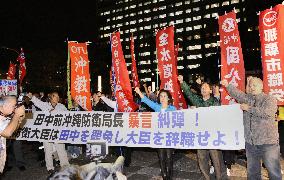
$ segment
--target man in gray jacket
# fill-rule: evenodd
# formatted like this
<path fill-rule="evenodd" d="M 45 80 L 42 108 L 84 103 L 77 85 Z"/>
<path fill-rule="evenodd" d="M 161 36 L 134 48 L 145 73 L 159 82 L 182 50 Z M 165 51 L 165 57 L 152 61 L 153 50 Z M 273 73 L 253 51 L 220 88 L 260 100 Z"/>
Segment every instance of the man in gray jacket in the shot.
<path fill-rule="evenodd" d="M 273 180 L 282 180 L 280 161 L 279 136 L 277 126 L 275 122 L 275 114 L 277 111 L 277 103 L 276 99 L 269 95 L 263 94 L 263 83 L 261 79 L 255 77 L 251 77 L 248 81 L 247 90 L 246 88 L 247 93 L 242 92 L 232 85 L 226 80 L 222 80 L 221 83 L 224 87 L 225 86 L 230 96 L 235 99 L 241 104 L 240 107 L 244 112 L 244 127 L 246 146 L 247 166 L 248 180 L 261 180 L 261 160 L 263 161 L 267 169 L 269 174 L 269 178 Z"/>

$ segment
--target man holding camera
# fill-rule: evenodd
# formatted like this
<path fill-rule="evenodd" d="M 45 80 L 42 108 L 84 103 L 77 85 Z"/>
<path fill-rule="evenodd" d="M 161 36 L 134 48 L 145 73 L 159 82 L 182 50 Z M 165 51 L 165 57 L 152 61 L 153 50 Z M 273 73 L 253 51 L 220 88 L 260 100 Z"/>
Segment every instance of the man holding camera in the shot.
<path fill-rule="evenodd" d="M 66 149 L 65 151 L 65 144 L 52 143 L 48 142 L 44 142 L 43 145 L 44 145 L 45 155 L 46 166 L 49 174 L 53 174 L 54 170 L 52 152 L 53 154 L 53 146 L 55 146 L 60 162 L 60 166 L 62 167 L 68 165 L 69 165 Z M 43 111 L 50 111 L 48 112 L 55 111 L 67 111 L 67 109 L 63 104 L 59 103 L 59 96 L 57 92 L 52 92 L 51 94 L 50 92 L 49 102 L 44 102 L 34 96 L 30 93 L 27 95 L 31 100 L 34 104 L 34 105 Z"/>
<path fill-rule="evenodd" d="M 6 157 L 6 139 L 4 138 L 10 137 L 17 128 L 18 128 L 25 116 L 25 109 L 23 105 L 19 106 L 17 106 L 17 100 L 15 96 L 5 96 L 0 99 L 0 173 L 2 173 L 5 165 Z"/>

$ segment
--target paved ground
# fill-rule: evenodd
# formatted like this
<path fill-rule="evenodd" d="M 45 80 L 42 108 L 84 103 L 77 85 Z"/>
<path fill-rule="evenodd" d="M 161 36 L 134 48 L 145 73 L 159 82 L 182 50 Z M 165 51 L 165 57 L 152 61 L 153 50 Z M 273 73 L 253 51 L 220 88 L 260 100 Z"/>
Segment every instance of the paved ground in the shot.
<path fill-rule="evenodd" d="M 162 178 L 159 175 L 160 172 L 157 154 L 154 149 L 144 148 L 135 148 L 132 154 L 132 162 L 130 166 L 124 169 L 125 174 L 129 180 L 157 180 Z M 25 143 L 23 146 L 23 149 L 27 163 L 27 171 L 21 171 L 15 167 L 11 170 L 5 173 L 0 179 L 7 180 L 45 180 L 47 177 L 47 172 L 45 167 L 41 167 L 40 163 L 36 161 L 36 155 L 32 149 L 32 146 Z M 192 151 L 176 151 L 174 157 L 174 180 L 200 180 L 204 179 L 201 174 L 198 167 L 196 159 L 196 154 Z M 235 180 L 239 180 L 246 179 L 246 174 L 245 161 L 237 160 L 236 164 L 232 166 L 231 174 L 230 179 Z M 262 171 L 263 175 L 263 179 L 268 179 L 267 172 L 263 169 Z M 282 167 L 284 167 L 284 160 L 281 160 Z M 77 161 L 80 165 L 83 162 Z"/>

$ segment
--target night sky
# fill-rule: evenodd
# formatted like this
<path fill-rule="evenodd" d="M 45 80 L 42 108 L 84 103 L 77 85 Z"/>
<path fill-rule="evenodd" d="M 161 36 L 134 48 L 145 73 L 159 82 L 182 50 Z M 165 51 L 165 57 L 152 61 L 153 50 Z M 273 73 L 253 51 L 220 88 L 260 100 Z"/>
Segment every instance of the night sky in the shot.
<path fill-rule="evenodd" d="M 23 46 L 27 61 L 27 77 L 25 81 L 36 89 L 42 87 L 44 83 L 39 80 L 50 81 L 50 87 L 53 81 L 55 87 L 62 84 L 55 82 L 63 78 L 62 74 L 66 73 L 67 47 L 66 39 L 82 42 L 90 41 L 94 43 L 89 46 L 89 54 L 90 60 L 92 60 L 98 35 L 97 30 L 96 14 L 97 10 L 95 3 L 95 1 L 66 1 L 62 2 L 58 0 L 40 1 L 42 0 L 32 1 L 27 1 L 19 0 L 15 1 L 1 1 L 0 10 L 0 47 L 1 73 L 7 72 L 9 61 L 15 61 L 17 54 L 13 51 L 4 49 L 3 47 L 11 48 L 19 51 Z M 58 77 L 51 75 L 56 73 L 60 75 Z M 55 63 L 55 66 L 50 65 Z"/>

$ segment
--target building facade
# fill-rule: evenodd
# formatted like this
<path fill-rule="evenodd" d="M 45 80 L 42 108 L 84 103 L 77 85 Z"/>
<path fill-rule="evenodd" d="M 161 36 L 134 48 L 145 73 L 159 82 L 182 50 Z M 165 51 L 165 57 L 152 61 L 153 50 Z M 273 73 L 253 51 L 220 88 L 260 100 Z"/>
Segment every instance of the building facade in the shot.
<path fill-rule="evenodd" d="M 281 2 L 273 1 L 268 4 L 265 2 L 259 2 L 255 0 L 119 0 L 115 1 L 109 0 L 100 0 L 98 4 L 99 28 L 99 40 L 102 48 L 110 48 L 109 39 L 112 32 L 120 30 L 123 48 L 126 61 L 130 71 L 131 62 L 130 47 L 130 37 L 132 33 L 135 39 L 135 51 L 137 63 L 138 74 L 140 81 L 157 81 L 157 63 L 156 54 L 155 31 L 170 25 L 174 25 L 175 29 L 175 44 L 179 43 L 178 66 L 178 73 L 183 75 L 188 79 L 193 79 L 198 74 L 202 74 L 213 82 L 219 81 L 219 68 L 220 55 L 218 25 L 217 17 L 233 10 L 237 13 L 240 34 L 246 70 L 252 74 L 257 73 L 261 70 L 260 47 L 258 28 L 258 19 L 257 12 Z M 104 58 L 111 58 L 109 55 Z"/>

